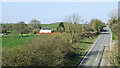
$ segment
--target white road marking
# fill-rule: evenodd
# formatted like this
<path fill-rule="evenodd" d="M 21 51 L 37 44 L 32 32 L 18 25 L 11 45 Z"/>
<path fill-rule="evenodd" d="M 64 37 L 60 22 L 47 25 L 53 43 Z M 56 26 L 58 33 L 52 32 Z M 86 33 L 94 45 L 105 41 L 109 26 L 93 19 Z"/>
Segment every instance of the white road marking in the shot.
<path fill-rule="evenodd" d="M 96 60 L 94 61 L 97 61 L 97 57 Z"/>
<path fill-rule="evenodd" d="M 105 37 L 103 37 L 102 43 L 105 41 L 106 36 L 105 34 Z M 100 46 L 100 50 L 104 48 L 101 48 L 104 46 L 102 45 Z M 99 56 L 99 52 L 96 58 L 96 60 Z M 94 62 L 94 64 L 97 63 L 97 62 L 98 61 Z M 100 62 L 98 62 L 98 63 L 99 63 Z"/>
<path fill-rule="evenodd" d="M 87 53 L 81 62 L 78 66 L 77 68 L 79 68 L 79 65 L 80 67 L 82 63 L 91 50 L 95 45 L 102 35 L 100 35 L 98 39 L 96 41 L 91 48 Z"/>
<path fill-rule="evenodd" d="M 77 68 L 79 68 L 79 65 L 80 67 L 82 63 L 90 52 L 91 50 L 95 45 L 98 41 L 102 35 L 99 36 L 99 37 L 90 49 L 82 60 L 80 64 L 79 64 Z M 110 29 L 108 28 L 110 30 L 111 36 L 111 43 L 112 41 L 112 34 Z M 100 50 L 102 50 L 101 46 L 102 47 L 101 45 Z M 110 42 L 110 46 L 111 48 L 111 44 Z M 99 52 L 97 56 L 98 58 Z M 96 59 L 97 62 L 97 58 Z M 108 26 L 107 25 L 107 27 L 108 27 Z M 106 38 L 106 35 L 105 36 Z M 103 38 L 103 40 L 104 40 L 104 39 Z"/>

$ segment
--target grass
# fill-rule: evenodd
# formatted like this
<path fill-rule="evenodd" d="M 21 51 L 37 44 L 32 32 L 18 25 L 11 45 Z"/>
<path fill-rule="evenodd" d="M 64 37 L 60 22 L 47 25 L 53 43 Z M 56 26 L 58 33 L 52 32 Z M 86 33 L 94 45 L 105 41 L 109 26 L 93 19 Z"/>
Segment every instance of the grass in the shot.
<path fill-rule="evenodd" d="M 34 40 L 37 36 L 33 35 L 26 35 L 22 38 L 18 35 L 10 35 L 6 36 L 3 36 L 2 39 L 2 47 L 5 48 L 12 48 L 18 46 L 23 46 L 23 45 L 28 43 Z"/>
<path fill-rule="evenodd" d="M 74 48 L 79 49 L 77 53 L 78 55 L 75 57 L 69 60 L 67 64 L 65 65 L 70 66 L 76 66 L 82 58 L 87 50 L 89 49 L 90 45 L 92 45 L 98 37 L 98 35 L 96 35 L 96 36 L 90 39 L 91 38 L 88 38 L 84 39 L 84 42 L 81 42 L 73 44 Z"/>
<path fill-rule="evenodd" d="M 41 36 L 50 36 L 48 35 L 43 35 L 29 34 L 23 34 L 23 38 L 22 39 L 20 35 L 15 35 L 11 33 L 14 31 L 8 31 L 8 36 L 2 36 L 2 47 L 4 48 L 8 48 L 9 49 L 10 48 L 24 46 L 25 44 L 29 44 L 27 43 L 31 42 L 35 39 Z"/>
<path fill-rule="evenodd" d="M 14 31 L 8 31 L 8 36 L 2 36 L 2 47 L 5 48 L 9 49 L 15 47 L 20 47 L 25 45 L 29 43 L 30 42 L 34 41 L 34 39 L 35 39 L 42 36 L 52 36 L 50 35 L 43 35 L 29 34 L 23 34 L 24 37 L 22 39 L 20 35 L 13 35 L 12 32 Z M 66 33 L 65 35 L 67 35 Z M 62 35 L 62 34 L 61 33 L 61 35 Z"/>
<path fill-rule="evenodd" d="M 117 40 L 118 39 L 118 35 L 117 37 L 112 31 L 112 40 Z"/>

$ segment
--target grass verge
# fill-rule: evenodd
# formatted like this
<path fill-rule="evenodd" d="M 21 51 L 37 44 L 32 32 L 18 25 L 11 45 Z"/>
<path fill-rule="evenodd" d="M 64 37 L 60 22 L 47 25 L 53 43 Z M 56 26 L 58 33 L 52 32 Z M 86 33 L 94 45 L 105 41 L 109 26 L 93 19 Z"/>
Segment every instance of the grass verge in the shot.
<path fill-rule="evenodd" d="M 85 54 L 90 48 L 96 40 L 97 39 L 99 35 L 94 36 L 96 37 L 90 38 L 86 38 L 81 42 L 73 44 L 74 48 L 77 49 L 77 56 L 74 57 L 69 60 L 68 61 L 66 65 L 69 66 L 76 66 L 84 56 Z"/>
<path fill-rule="evenodd" d="M 118 38 L 112 31 L 112 40 L 117 40 Z"/>

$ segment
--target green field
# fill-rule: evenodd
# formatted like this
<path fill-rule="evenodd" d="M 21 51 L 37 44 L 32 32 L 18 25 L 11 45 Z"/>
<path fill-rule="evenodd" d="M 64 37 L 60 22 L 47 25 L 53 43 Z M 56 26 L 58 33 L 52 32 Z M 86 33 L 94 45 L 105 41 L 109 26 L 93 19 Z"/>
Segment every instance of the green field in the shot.
<path fill-rule="evenodd" d="M 40 37 L 36 35 L 24 35 L 23 39 L 22 37 L 21 39 L 19 35 L 9 35 L 7 36 L 3 36 L 2 39 L 2 47 L 5 48 L 10 48 L 18 46 L 22 46 L 32 41 L 37 37 Z"/>
<path fill-rule="evenodd" d="M 9 32 L 8 36 L 2 36 L 2 47 L 5 48 L 10 48 L 23 46 L 33 41 L 35 40 L 33 39 L 35 39 L 42 36 L 52 36 L 50 35 L 42 35 L 30 34 L 26 34 L 22 35 L 24 36 L 22 39 L 20 35 L 13 35 L 10 33 Z M 68 34 L 63 35 L 66 36 Z"/>

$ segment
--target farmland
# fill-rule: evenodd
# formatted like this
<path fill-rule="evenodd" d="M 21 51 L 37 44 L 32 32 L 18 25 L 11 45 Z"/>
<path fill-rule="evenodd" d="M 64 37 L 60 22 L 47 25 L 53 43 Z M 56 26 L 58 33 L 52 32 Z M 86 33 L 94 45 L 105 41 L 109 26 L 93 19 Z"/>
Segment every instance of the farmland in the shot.
<path fill-rule="evenodd" d="M 3 52 L 2 50 L 3 56 L 3 66 L 9 65 L 16 66 L 30 66 L 28 65 L 37 66 L 55 66 L 59 65 L 66 66 L 76 66 L 84 56 L 94 42 L 98 37 L 101 31 L 102 31 L 105 24 L 100 20 L 98 19 L 92 19 L 90 23 L 88 24 L 81 25 L 81 24 L 74 23 L 70 23 L 62 22 L 54 24 L 39 24 L 41 23 L 37 20 L 31 20 L 31 24 L 27 24 L 23 21 L 21 21 L 15 24 L 2 24 L 2 29 L 3 27 L 2 33 L 7 34 L 4 36 L 2 36 L 2 44 Z M 43 34 L 37 35 L 42 27 L 50 27 L 53 34 Z M 19 57 L 21 58 L 16 58 Z M 98 27 L 99 25 L 99 29 Z M 94 27 L 91 27 L 92 26 Z M 15 60 L 17 61 L 14 61 Z"/>
<path fill-rule="evenodd" d="M 118 26 L 119 21 L 118 14 L 118 9 L 113 10 L 117 5 L 117 3 L 116 2 L 112 3 L 106 3 L 102 2 L 98 3 L 89 2 L 91 3 L 80 2 L 82 3 L 74 2 L 64 2 L 59 2 L 61 3 L 55 2 L 44 2 L 38 3 L 40 2 L 19 2 L 21 3 L 15 2 L 6 2 L 2 3 L 3 12 L 0 27 L 1 32 L 0 33 L 1 43 L 0 66 L 5 67 L 28 67 L 48 67 L 62 67 L 69 68 L 73 67 L 77 68 L 92 67 L 96 67 L 98 68 L 102 66 L 119 66 L 120 68 L 120 52 L 116 51 L 119 50 L 118 40 L 120 37 L 117 36 L 119 35 Z"/>
<path fill-rule="evenodd" d="M 21 48 L 25 47 L 25 48 L 31 44 L 31 43 L 36 44 L 38 44 L 37 42 L 35 43 L 35 41 L 41 40 L 39 43 L 40 44 L 42 44 L 42 40 L 44 39 L 44 41 L 46 37 L 47 38 L 50 39 L 51 37 L 51 36 L 55 37 L 53 36 L 56 36 L 55 34 L 53 35 L 43 35 L 29 34 L 23 34 L 23 36 L 25 37 L 21 38 L 20 34 L 14 35 L 13 32 L 15 31 L 8 31 L 8 35 L 7 36 L 3 36 L 2 39 L 2 43 L 3 51 L 4 53 L 4 49 L 14 50 L 14 47 L 16 51 L 17 48 Z M 65 65 L 70 66 L 72 65 L 73 66 L 77 65 L 79 61 L 83 56 L 85 53 L 94 42 L 97 38 L 99 36 L 95 35 L 97 36 L 89 38 L 84 38 L 84 39 L 76 43 L 70 44 L 72 47 L 72 48 L 76 50 L 76 52 L 75 50 L 76 56 L 68 58 L 65 62 L 64 60 L 65 64 Z M 52 29 L 56 29 L 57 27 L 57 25 L 55 24 L 49 24 L 51 25 L 47 24 L 41 24 L 43 28 L 44 27 L 51 27 Z M 63 38 L 66 37 L 70 37 L 70 33 L 65 33 L 67 34 L 57 34 L 57 36 L 63 37 Z M 49 44 L 49 42 L 46 42 L 47 43 Z M 42 39 L 40 39 L 41 37 Z M 55 45 L 54 43 L 53 45 Z M 46 40 L 47 41 L 47 39 Z"/>

